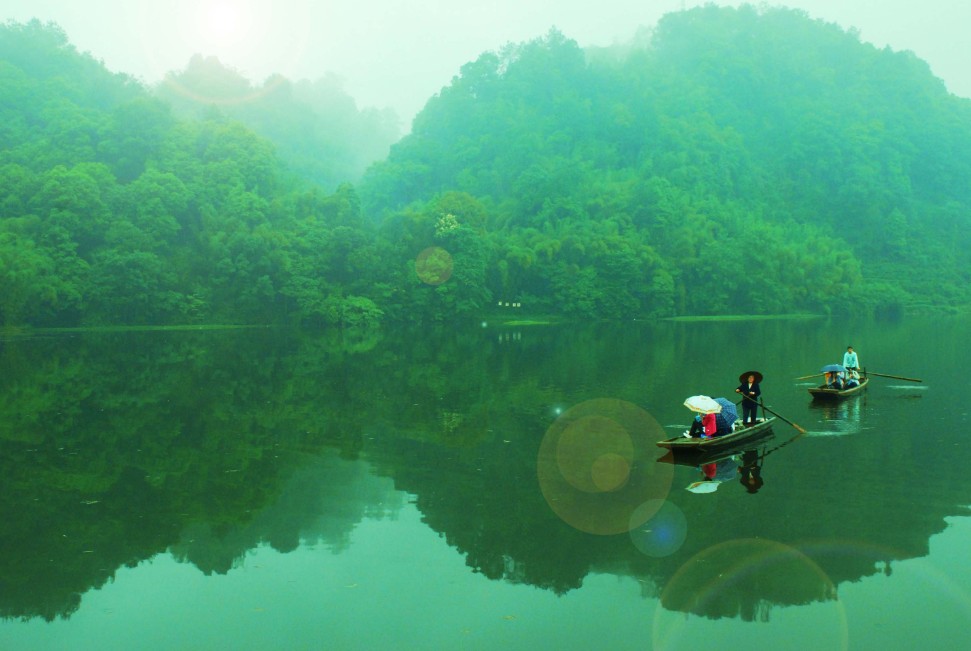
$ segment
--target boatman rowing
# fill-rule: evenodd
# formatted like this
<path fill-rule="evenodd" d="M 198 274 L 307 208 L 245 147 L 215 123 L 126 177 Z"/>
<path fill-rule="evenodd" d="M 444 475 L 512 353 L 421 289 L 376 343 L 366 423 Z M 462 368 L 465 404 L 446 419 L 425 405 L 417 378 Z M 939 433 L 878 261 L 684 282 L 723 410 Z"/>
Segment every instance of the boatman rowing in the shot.
<path fill-rule="evenodd" d="M 859 369 L 858 357 L 852 346 L 848 346 L 843 358 L 843 365 L 846 369 L 855 371 Z"/>

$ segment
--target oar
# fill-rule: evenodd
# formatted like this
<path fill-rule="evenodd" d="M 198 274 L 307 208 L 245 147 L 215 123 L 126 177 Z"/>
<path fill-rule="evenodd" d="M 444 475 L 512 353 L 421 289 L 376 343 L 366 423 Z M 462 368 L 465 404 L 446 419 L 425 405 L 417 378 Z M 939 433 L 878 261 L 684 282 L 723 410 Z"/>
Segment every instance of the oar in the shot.
<path fill-rule="evenodd" d="M 889 378 L 902 380 L 914 382 L 922 382 L 922 379 L 904 377 L 900 376 L 884 374 L 877 373 L 870 371 L 865 371 L 866 375 L 872 375 Z"/>
<path fill-rule="evenodd" d="M 794 379 L 798 380 L 802 380 L 820 376 L 821 376 L 825 373 L 817 373 L 815 374 L 809 375 L 796 378 Z"/>
<path fill-rule="evenodd" d="M 762 403 L 749 396 L 742 394 L 745 399 L 755 402 L 761 406 L 764 410 L 776 416 L 788 424 L 792 426 L 801 433 L 805 435 L 806 430 L 794 422 L 787 419 L 777 412 L 774 411 L 767 407 Z"/>
<path fill-rule="evenodd" d="M 774 448 L 763 453 L 760 458 L 764 460 L 765 457 L 774 452 L 799 439 L 806 433 L 804 432 L 800 432 L 788 440 L 785 441 L 779 445 Z"/>

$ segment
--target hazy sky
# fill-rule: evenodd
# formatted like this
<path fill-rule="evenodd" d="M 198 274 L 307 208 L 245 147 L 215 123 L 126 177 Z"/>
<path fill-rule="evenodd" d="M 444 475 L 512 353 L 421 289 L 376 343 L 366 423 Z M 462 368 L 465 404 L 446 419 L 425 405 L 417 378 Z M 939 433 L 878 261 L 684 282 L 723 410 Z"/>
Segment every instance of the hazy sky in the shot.
<path fill-rule="evenodd" d="M 109 69 L 134 75 L 152 84 L 169 71 L 183 69 L 192 53 L 212 54 L 258 84 L 275 71 L 293 79 L 316 79 L 332 71 L 344 79 L 344 88 L 363 106 L 391 107 L 399 113 L 406 127 L 431 95 L 447 85 L 462 65 L 483 52 L 544 35 L 553 26 L 583 46 L 628 41 L 639 25 L 653 26 L 663 14 L 703 3 L 689 0 L 499 0 L 472 3 L 459 0 L 364 0 L 357 2 L 315 0 L 0 0 L 0 19 L 24 21 L 34 17 L 59 23 L 75 46 L 104 61 Z M 916 52 L 955 94 L 971 98 L 971 2 L 964 0 L 791 0 L 780 4 L 805 10 L 810 16 L 859 30 L 863 41 Z M 741 3 L 723 1 L 716 4 L 736 5 Z"/>

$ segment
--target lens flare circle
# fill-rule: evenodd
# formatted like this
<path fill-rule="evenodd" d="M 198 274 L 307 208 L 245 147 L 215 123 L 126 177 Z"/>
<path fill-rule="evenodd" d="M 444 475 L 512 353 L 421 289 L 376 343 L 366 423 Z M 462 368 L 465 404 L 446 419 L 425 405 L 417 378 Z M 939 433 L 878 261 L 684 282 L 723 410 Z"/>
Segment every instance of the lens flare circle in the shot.
<path fill-rule="evenodd" d="M 591 469 L 592 480 L 597 489 L 603 492 L 607 492 L 617 490 L 623 487 L 630 475 L 630 462 L 624 457 L 615 453 L 606 453 L 597 458 L 593 463 Z"/>
<path fill-rule="evenodd" d="M 669 556 L 679 550 L 686 540 L 688 527 L 687 519 L 681 509 L 668 500 L 649 500 L 634 510 L 631 517 L 630 536 L 635 547 L 643 554 L 657 558 Z"/>
<path fill-rule="evenodd" d="M 559 437 L 556 448 L 557 464 L 561 474 L 569 483 L 580 490 L 590 493 L 614 490 L 626 481 L 633 458 L 633 443 L 627 431 L 615 420 L 595 414 L 582 417 L 568 424 Z"/>
<path fill-rule="evenodd" d="M 673 464 L 658 464 L 655 442 L 664 438 L 664 430 L 653 417 L 638 406 L 622 400 L 605 398 L 586 401 L 564 411 L 548 429 L 540 445 L 537 461 L 537 473 L 541 491 L 549 506 L 564 522 L 581 531 L 598 535 L 616 535 L 641 525 L 654 514 L 642 506 L 652 500 L 663 499 L 669 494 L 673 476 Z"/>
<path fill-rule="evenodd" d="M 419 279 L 426 284 L 434 286 L 443 284 L 452 276 L 453 264 L 452 256 L 445 250 L 440 247 L 432 246 L 421 251 L 416 258 L 415 265 L 415 271 Z"/>
<path fill-rule="evenodd" d="M 817 602 L 831 604 L 834 610 L 832 626 L 816 630 L 817 638 L 808 648 L 848 648 L 848 629 L 845 609 L 838 599 L 836 586 L 823 569 L 806 554 L 788 545 L 764 539 L 737 539 L 715 545 L 699 552 L 682 565 L 668 582 L 661 594 L 652 628 L 654 649 L 681 648 L 690 634 L 690 622 L 682 616 L 668 616 L 669 612 L 694 614 L 706 618 L 740 618 L 747 621 L 768 621 L 772 605 L 801 605 Z"/>

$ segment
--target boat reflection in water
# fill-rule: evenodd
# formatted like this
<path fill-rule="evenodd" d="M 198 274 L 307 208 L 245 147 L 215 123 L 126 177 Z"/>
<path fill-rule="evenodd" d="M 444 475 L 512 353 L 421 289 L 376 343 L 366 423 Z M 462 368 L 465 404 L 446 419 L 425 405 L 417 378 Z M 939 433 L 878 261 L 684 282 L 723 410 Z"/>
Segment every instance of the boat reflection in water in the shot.
<path fill-rule="evenodd" d="M 737 446 L 724 448 L 714 451 L 672 448 L 668 452 L 658 459 L 658 463 L 665 463 L 695 467 L 701 471 L 702 478 L 688 489 L 694 492 L 713 492 L 714 488 L 701 486 L 705 481 L 720 483 L 737 478 L 740 484 L 751 494 L 757 493 L 765 485 L 762 473 L 763 464 L 766 457 L 804 436 L 803 431 L 782 441 L 769 426 L 757 439 L 739 443 Z"/>
<path fill-rule="evenodd" d="M 862 423 L 866 405 L 866 395 L 862 394 L 859 399 L 847 400 L 839 400 L 823 401 L 815 400 L 809 404 L 812 411 L 819 414 L 819 421 L 822 426 L 822 431 L 814 431 L 813 436 L 840 436 L 860 433 L 863 428 Z"/>
<path fill-rule="evenodd" d="M 658 459 L 658 463 L 667 463 L 699 468 L 700 479 L 689 486 L 687 490 L 698 493 L 712 492 L 722 483 L 737 479 L 749 493 L 756 493 L 763 487 L 762 468 L 764 458 L 773 451 L 789 443 L 792 439 L 771 447 L 777 440 L 773 431 L 769 429 L 757 440 L 744 443 L 738 446 L 722 449 L 712 452 L 672 449 Z"/>

